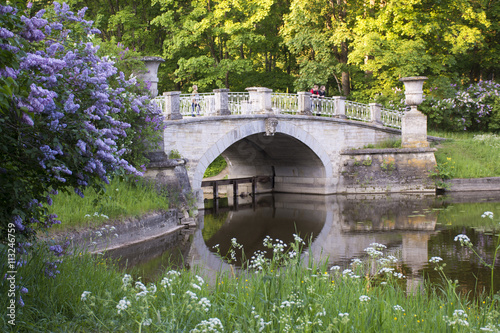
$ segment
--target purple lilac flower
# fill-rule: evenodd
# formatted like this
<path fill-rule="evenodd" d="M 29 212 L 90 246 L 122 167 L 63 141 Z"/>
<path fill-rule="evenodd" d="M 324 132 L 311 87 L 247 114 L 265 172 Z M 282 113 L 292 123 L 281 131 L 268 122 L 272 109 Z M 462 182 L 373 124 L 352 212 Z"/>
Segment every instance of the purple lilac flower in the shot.
<path fill-rule="evenodd" d="M 21 217 L 19 215 L 15 215 L 12 219 L 13 222 L 17 230 L 21 231 L 25 230 L 25 228 L 22 221 Z"/>

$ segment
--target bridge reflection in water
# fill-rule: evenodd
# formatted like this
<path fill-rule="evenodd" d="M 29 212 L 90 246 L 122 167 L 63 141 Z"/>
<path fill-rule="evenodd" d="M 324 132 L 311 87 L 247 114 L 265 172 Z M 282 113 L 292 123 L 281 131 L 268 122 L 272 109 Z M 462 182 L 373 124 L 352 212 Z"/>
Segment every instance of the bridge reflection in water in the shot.
<path fill-rule="evenodd" d="M 386 254 L 391 254 L 399 258 L 398 267 L 407 277 L 407 290 L 414 291 L 422 283 L 422 271 L 434 282 L 442 281 L 428 261 L 432 256 L 441 256 L 446 264 L 445 273 L 452 280 L 459 280 L 460 291 L 489 290 L 490 270 L 479 262 L 469 251 L 465 251 L 454 239 L 457 234 L 466 233 L 471 239 L 476 249 L 487 262 L 491 262 L 496 239 L 488 230 L 479 214 L 474 222 L 472 217 L 466 219 L 467 223 L 454 227 L 437 223 L 438 215 L 451 202 L 434 197 L 416 194 L 325 196 L 275 193 L 237 198 L 237 206 L 227 206 L 235 202 L 234 198 L 221 199 L 218 205 L 212 203 L 198 215 L 199 227 L 188 233 L 182 231 L 177 234 L 159 238 L 129 249 L 121 249 L 110 256 L 122 258 L 121 263 L 130 267 L 136 265 L 145 281 L 150 281 L 163 274 L 165 267 L 170 263 L 192 267 L 198 266 L 205 277 L 215 282 L 216 271 L 230 269 L 229 263 L 221 259 L 214 245 L 219 244 L 220 253 L 225 254 L 229 250 L 232 237 L 242 244 L 247 258 L 258 250 L 264 250 L 262 243 L 266 235 L 287 243 L 292 242 L 294 232 L 310 240 L 302 256 L 305 262 L 310 258 L 318 261 L 327 259 L 329 265 L 338 265 L 346 269 L 354 258 L 366 258 L 365 250 L 372 242 L 387 245 Z M 500 197 L 489 199 L 476 196 L 468 204 L 457 204 L 458 214 L 470 209 L 476 211 L 491 210 L 497 212 L 500 207 Z M 500 279 L 496 279 L 494 289 L 500 291 Z M 497 260 L 496 270 L 500 269 L 500 260 Z M 211 214 L 217 207 L 217 215 Z M 451 203 L 460 202 L 452 198 Z M 474 224 L 482 227 L 473 229 Z"/>
<path fill-rule="evenodd" d="M 226 254 L 231 246 L 231 239 L 235 238 L 242 245 L 247 259 L 257 250 L 265 250 L 262 243 L 266 235 L 287 243 L 293 242 L 293 234 L 299 234 L 309 242 L 305 246 L 310 249 L 301 255 L 307 260 L 309 255 L 318 261 L 328 258 L 329 264 L 347 266 L 353 258 L 362 258 L 366 256 L 365 249 L 372 243 L 381 243 L 388 247 L 388 252 L 397 256 L 401 261 L 408 279 L 409 288 L 422 281 L 418 274 L 428 262 L 428 240 L 435 231 L 438 212 L 432 210 L 435 196 L 397 194 L 389 196 L 372 195 L 354 196 L 322 196 L 278 193 L 271 195 L 259 195 L 252 204 L 252 197 L 238 199 L 238 211 L 233 207 L 221 208 L 221 204 L 213 204 L 212 207 L 217 207 L 217 217 L 212 216 L 212 209 L 206 209 L 203 216 L 199 217 L 200 227 L 195 233 L 189 256 L 189 263 L 202 266 L 204 271 L 214 273 L 221 268 L 228 267 L 227 263 L 221 260 L 215 247 L 218 243 L 220 254 Z M 232 203 L 235 199 L 229 198 L 227 202 Z"/>

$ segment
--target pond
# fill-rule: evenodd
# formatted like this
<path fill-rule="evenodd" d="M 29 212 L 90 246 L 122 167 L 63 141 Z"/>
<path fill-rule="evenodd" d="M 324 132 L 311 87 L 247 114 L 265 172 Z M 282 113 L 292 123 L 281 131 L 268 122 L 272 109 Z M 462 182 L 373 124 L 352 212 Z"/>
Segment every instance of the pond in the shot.
<path fill-rule="evenodd" d="M 231 247 L 233 237 L 244 247 L 235 254 L 240 259 L 244 251 L 245 258 L 250 258 L 255 251 L 264 250 L 263 241 L 267 236 L 287 244 L 293 242 L 295 233 L 307 241 L 302 255 L 304 259 L 327 260 L 328 264 L 348 268 L 353 259 L 364 259 L 368 257 L 364 250 L 374 242 L 387 246 L 385 252 L 398 258 L 398 269 L 405 273 L 408 288 L 414 288 L 425 280 L 440 284 L 442 279 L 429 262 L 430 257 L 441 257 L 446 264 L 444 271 L 448 278 L 458 281 L 460 291 L 488 291 L 490 287 L 490 270 L 471 249 L 462 246 L 454 238 L 461 233 L 469 237 L 477 254 L 490 264 L 493 260 L 493 254 L 500 230 L 500 193 L 477 193 L 466 195 L 441 197 L 414 194 L 326 196 L 290 194 L 266 194 L 253 197 L 212 200 L 206 202 L 205 210 L 200 211 L 198 218 L 199 227 L 189 232 L 185 230 L 132 248 L 107 253 L 115 257 L 121 257 L 121 264 L 133 269 L 147 281 L 161 274 L 167 265 L 198 267 L 207 278 L 214 277 L 218 269 L 230 269 L 227 260 L 222 260 L 219 254 L 227 254 Z M 494 219 L 480 217 L 486 211 L 494 212 Z M 494 280 L 494 291 L 500 290 L 500 276 Z M 497 258 L 496 271 L 500 275 L 500 258 Z M 240 265 L 238 260 L 232 264 Z"/>

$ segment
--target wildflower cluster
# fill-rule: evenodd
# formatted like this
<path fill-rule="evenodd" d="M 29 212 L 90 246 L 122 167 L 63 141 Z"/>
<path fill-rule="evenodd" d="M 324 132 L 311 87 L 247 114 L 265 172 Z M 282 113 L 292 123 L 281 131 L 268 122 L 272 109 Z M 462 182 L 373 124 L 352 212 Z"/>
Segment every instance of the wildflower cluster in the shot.
<path fill-rule="evenodd" d="M 455 310 L 453 313 L 451 318 L 447 316 L 444 316 L 443 318 L 449 326 L 456 327 L 454 326 L 459 326 L 468 327 L 469 325 L 467 318 L 468 317 L 464 310 Z"/>

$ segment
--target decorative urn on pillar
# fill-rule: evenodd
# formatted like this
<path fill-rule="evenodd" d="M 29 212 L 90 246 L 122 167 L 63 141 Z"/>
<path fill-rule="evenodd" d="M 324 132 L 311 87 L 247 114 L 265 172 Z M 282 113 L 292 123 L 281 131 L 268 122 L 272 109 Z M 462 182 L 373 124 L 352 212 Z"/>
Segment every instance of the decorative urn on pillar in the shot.
<path fill-rule="evenodd" d="M 410 111 L 405 113 L 402 119 L 402 148 L 414 148 L 429 147 L 429 144 L 427 140 L 427 117 L 419 111 L 417 110 L 417 106 L 421 104 L 423 100 L 423 89 L 422 91 L 423 84 L 427 77 L 421 76 L 414 77 L 407 77 L 399 79 L 405 84 L 406 105 L 410 106 Z"/>
<path fill-rule="evenodd" d="M 147 56 L 149 57 L 143 57 L 142 60 L 145 64 L 147 72 L 138 76 L 145 81 L 150 83 L 150 88 L 149 88 L 152 97 L 156 97 L 158 94 L 158 68 L 161 63 L 166 61 L 163 58 L 159 57 Z"/>

